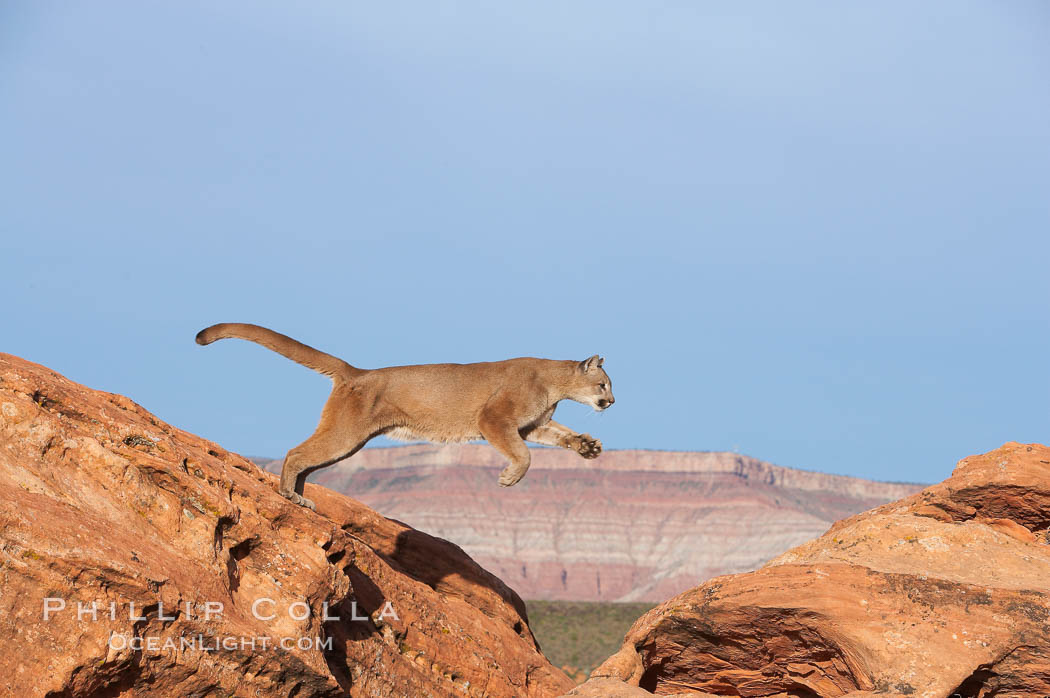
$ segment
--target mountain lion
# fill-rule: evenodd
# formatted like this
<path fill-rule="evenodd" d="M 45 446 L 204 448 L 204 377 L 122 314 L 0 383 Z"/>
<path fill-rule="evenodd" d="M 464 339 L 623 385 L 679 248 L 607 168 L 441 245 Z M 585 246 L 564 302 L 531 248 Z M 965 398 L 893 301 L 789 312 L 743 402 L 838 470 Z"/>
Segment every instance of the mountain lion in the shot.
<path fill-rule="evenodd" d="M 399 366 L 368 370 L 356 368 L 342 360 L 263 327 L 249 324 L 221 323 L 198 332 L 196 342 L 203 345 L 231 337 L 253 341 L 333 379 L 333 389 L 323 409 L 317 429 L 305 442 L 287 452 L 278 489 L 283 496 L 296 503 L 314 510 L 314 503 L 302 496 L 307 474 L 357 453 L 370 439 L 382 434 L 398 439 L 450 442 L 485 439 L 510 461 L 498 478 L 501 486 L 513 486 L 527 473 L 531 459 L 525 441 L 571 449 L 589 460 L 601 454 L 602 443 L 589 435 L 577 433 L 551 419 L 559 401 L 568 398 L 602 411 L 614 403 L 610 379 L 602 367 L 603 359 L 596 355 L 582 361 L 520 358 L 484 363 Z"/>

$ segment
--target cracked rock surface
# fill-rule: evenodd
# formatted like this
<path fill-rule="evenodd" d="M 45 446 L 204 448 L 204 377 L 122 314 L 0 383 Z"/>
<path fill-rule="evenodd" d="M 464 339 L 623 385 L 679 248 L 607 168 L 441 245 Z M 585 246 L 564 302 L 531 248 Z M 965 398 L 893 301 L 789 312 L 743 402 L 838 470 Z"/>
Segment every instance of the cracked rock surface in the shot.
<path fill-rule="evenodd" d="M 44 367 L 0 353 L 0 633 L 5 650 L 0 656 L 0 695 L 23 696 L 555 696 L 574 685 L 540 653 L 519 597 L 454 545 L 385 518 L 359 502 L 309 484 L 305 494 L 317 503 L 316 513 L 290 503 L 275 492 L 275 478 L 241 456 L 163 422 L 126 397 L 85 388 Z"/>
<path fill-rule="evenodd" d="M 908 497 L 837 522 L 823 536 L 792 549 L 751 573 L 718 577 L 669 600 L 640 618 L 627 634 L 622 649 L 593 672 L 591 680 L 569 694 L 575 696 L 613 696 L 612 689 L 690 696 L 866 696 L 905 695 L 928 698 L 1050 695 L 1050 448 L 1039 444 L 1008 443 L 993 451 L 961 460 L 950 478 Z"/>

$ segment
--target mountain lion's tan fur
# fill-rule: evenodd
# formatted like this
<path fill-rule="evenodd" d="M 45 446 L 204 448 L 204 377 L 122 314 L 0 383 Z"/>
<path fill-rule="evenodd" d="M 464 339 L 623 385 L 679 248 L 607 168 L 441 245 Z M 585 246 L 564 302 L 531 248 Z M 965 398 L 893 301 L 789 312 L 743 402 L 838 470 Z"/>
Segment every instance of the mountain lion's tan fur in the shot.
<path fill-rule="evenodd" d="M 281 476 L 279 492 L 292 501 L 312 509 L 313 503 L 302 496 L 307 474 L 354 454 L 376 435 L 441 442 L 485 439 L 510 461 L 499 477 L 499 485 L 510 486 L 520 481 L 530 466 L 530 452 L 524 441 L 566 448 L 593 459 L 602 452 L 601 442 L 586 434 L 579 434 L 551 419 L 559 401 L 569 399 L 603 410 L 614 402 L 610 379 L 602 368 L 603 360 L 596 355 L 583 361 L 519 358 L 487 363 L 401 366 L 364 370 L 268 329 L 251 324 L 223 323 L 203 329 L 196 337 L 197 344 L 206 345 L 220 339 L 234 337 L 255 342 L 330 377 L 334 384 L 315 432 L 305 442 L 287 452 Z"/>

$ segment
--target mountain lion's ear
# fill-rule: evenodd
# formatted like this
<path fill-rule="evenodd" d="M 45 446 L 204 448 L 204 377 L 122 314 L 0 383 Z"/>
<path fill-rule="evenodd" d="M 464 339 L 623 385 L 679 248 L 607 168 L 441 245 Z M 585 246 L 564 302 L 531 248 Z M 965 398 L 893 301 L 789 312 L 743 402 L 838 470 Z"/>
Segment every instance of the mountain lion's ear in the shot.
<path fill-rule="evenodd" d="M 597 367 L 600 368 L 603 366 L 604 358 L 600 357 L 599 357 L 597 361 Z"/>
<path fill-rule="evenodd" d="M 602 360 L 598 355 L 594 355 L 578 364 L 580 369 L 583 373 L 589 372 L 602 365 Z"/>

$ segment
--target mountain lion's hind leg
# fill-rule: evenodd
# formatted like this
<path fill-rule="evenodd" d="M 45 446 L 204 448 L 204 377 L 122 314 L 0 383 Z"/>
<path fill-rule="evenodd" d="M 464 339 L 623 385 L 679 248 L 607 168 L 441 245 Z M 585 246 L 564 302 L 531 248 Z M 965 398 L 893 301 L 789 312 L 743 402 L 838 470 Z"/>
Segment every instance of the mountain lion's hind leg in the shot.
<path fill-rule="evenodd" d="M 588 434 L 579 434 L 561 424 L 552 420 L 523 434 L 525 439 L 532 442 L 547 445 L 560 447 L 577 452 L 583 457 L 589 459 L 596 458 L 602 451 L 601 441 L 592 437 Z"/>
<path fill-rule="evenodd" d="M 303 496 L 306 476 L 311 472 L 330 465 L 357 452 L 379 431 L 374 429 L 373 418 L 362 405 L 367 398 L 348 384 L 337 382 L 323 409 L 317 429 L 308 439 L 288 452 L 283 465 L 279 488 L 279 494 L 295 503 L 313 510 L 315 504 Z"/>
<path fill-rule="evenodd" d="M 313 502 L 303 496 L 306 476 L 311 472 L 330 465 L 357 452 L 369 439 L 367 434 L 357 434 L 331 429 L 317 432 L 304 442 L 287 453 L 282 469 L 279 490 L 281 495 L 295 503 L 313 510 L 315 506 Z"/>

